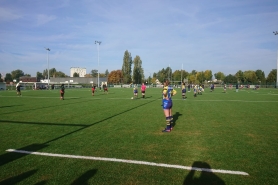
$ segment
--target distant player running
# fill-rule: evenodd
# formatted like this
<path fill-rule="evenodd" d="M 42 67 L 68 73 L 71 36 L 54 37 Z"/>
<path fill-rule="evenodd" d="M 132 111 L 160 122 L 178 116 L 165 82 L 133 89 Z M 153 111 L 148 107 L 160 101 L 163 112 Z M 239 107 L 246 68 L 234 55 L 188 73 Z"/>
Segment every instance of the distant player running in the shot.
<path fill-rule="evenodd" d="M 20 96 L 21 96 L 21 86 L 18 82 L 16 86 L 17 95 Z"/>
<path fill-rule="evenodd" d="M 108 89 L 106 84 L 104 84 L 103 87 L 104 93 L 108 94 Z"/>

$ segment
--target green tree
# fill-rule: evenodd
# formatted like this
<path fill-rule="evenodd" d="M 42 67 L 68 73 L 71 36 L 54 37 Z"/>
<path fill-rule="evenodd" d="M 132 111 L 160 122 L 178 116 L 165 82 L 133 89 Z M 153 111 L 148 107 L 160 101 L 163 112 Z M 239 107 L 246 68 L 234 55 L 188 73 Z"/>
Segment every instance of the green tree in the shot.
<path fill-rule="evenodd" d="M 134 58 L 133 65 L 134 63 L 133 72 L 133 83 L 140 84 L 141 84 L 143 79 L 144 79 L 144 71 L 142 67 L 142 61 L 139 56 L 137 56 Z"/>
<path fill-rule="evenodd" d="M 43 73 L 42 74 L 45 79 L 49 78 L 48 77 L 48 69 L 43 70 Z"/>
<path fill-rule="evenodd" d="M 24 76 L 24 72 L 22 70 L 16 69 L 18 70 L 15 70 L 11 72 L 12 78 L 13 79 L 17 79 L 15 80 L 19 81 L 19 78 L 23 76 Z"/>
<path fill-rule="evenodd" d="M 245 80 L 244 77 L 243 73 L 240 69 L 235 75 L 237 79 L 238 82 L 243 83 L 244 83 Z"/>
<path fill-rule="evenodd" d="M 37 72 L 36 76 L 38 80 L 40 80 L 44 78 L 43 74 L 39 72 Z"/>
<path fill-rule="evenodd" d="M 182 81 L 188 77 L 189 73 L 184 70 L 177 70 L 172 74 L 173 78 L 173 81 Z"/>
<path fill-rule="evenodd" d="M 204 79 L 208 81 L 211 81 L 213 76 L 212 73 L 212 71 L 210 70 L 206 70 L 204 73 Z"/>
<path fill-rule="evenodd" d="M 13 81 L 13 79 L 11 73 L 6 73 L 5 80 L 6 83 L 9 83 Z"/>
<path fill-rule="evenodd" d="M 237 79 L 234 75 L 230 74 L 228 75 L 224 78 L 224 82 L 227 83 L 237 83 Z"/>
<path fill-rule="evenodd" d="M 109 73 L 108 69 L 106 69 L 105 73 L 105 77 L 108 77 Z"/>
<path fill-rule="evenodd" d="M 76 71 L 73 75 L 73 77 L 79 77 L 79 73 L 76 73 Z"/>
<path fill-rule="evenodd" d="M 57 72 L 55 68 L 51 68 L 49 71 L 49 77 L 57 77 L 57 73 L 56 75 Z"/>
<path fill-rule="evenodd" d="M 98 70 L 94 69 L 92 69 L 91 72 L 91 76 L 93 77 L 97 77 L 98 75 Z"/>
<path fill-rule="evenodd" d="M 132 82 L 131 74 L 132 60 L 131 53 L 127 52 L 129 51 L 127 49 L 124 54 L 123 61 L 122 69 L 123 81 L 125 82 L 122 82 L 128 84 Z"/>
<path fill-rule="evenodd" d="M 66 74 L 60 71 L 56 71 L 55 73 L 55 77 L 68 77 Z"/>
<path fill-rule="evenodd" d="M 224 73 L 220 72 L 218 72 L 214 74 L 215 79 L 222 81 L 226 78 L 225 77 Z"/>
<path fill-rule="evenodd" d="M 245 80 L 243 80 L 247 83 L 249 83 L 253 84 L 257 82 L 257 77 L 255 71 L 249 70 L 248 71 L 244 71 L 243 74 Z"/>
<path fill-rule="evenodd" d="M 196 76 L 198 81 L 201 83 L 203 83 L 205 79 L 204 73 L 202 70 L 201 72 L 197 72 Z"/>
<path fill-rule="evenodd" d="M 266 80 L 264 72 L 261 70 L 256 70 L 255 73 L 257 77 L 258 81 L 258 82 L 263 83 L 265 83 Z"/>
<path fill-rule="evenodd" d="M 277 76 L 277 69 L 272 69 L 268 75 L 267 79 L 265 80 L 269 83 L 273 83 L 277 82 L 277 78 L 276 80 Z"/>

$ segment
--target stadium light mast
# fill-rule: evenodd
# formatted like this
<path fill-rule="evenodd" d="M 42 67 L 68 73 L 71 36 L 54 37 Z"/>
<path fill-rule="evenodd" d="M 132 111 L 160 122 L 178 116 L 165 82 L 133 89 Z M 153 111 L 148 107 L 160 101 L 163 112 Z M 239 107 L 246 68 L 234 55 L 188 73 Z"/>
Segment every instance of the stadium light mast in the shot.
<path fill-rule="evenodd" d="M 50 48 L 45 48 L 47 51 L 47 57 L 48 71 L 48 89 L 49 87 L 49 54 Z"/>
<path fill-rule="evenodd" d="M 276 79 L 276 88 L 278 88 L 278 47 L 277 50 L 277 68 L 276 68 L 277 70 L 276 74 L 277 72 Z M 278 35 L 278 31 L 272 32 L 274 33 L 274 35 Z"/>
<path fill-rule="evenodd" d="M 97 44 L 98 56 L 98 88 L 99 86 L 99 46 L 101 43 L 101 41 L 95 41 L 95 44 Z"/>

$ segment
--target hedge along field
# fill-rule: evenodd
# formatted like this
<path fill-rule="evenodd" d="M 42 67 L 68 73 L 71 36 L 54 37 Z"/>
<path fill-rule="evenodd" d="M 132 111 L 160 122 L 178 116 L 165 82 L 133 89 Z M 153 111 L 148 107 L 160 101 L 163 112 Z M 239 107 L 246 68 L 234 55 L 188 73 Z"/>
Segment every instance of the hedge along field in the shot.
<path fill-rule="evenodd" d="M 17 96 L 15 91 L 0 91 L 0 133 L 1 137 L 0 154 L 0 184 L 238 184 L 278 184 L 277 171 L 278 151 L 277 153 L 278 121 L 277 111 L 278 105 L 278 89 L 241 90 L 237 93 L 233 90 L 227 89 L 227 93 L 223 93 L 223 88 L 217 88 L 213 93 L 206 89 L 204 93 L 194 98 L 192 91 L 187 93 L 187 99 L 182 101 L 180 89 L 175 89 L 179 92 L 173 98 L 173 114 L 175 127 L 171 133 L 161 133 L 165 126 L 165 119 L 161 105 L 161 88 L 150 88 L 146 90 L 146 98 L 142 99 L 140 93 L 138 99 L 131 100 L 134 91 L 130 88 L 109 88 L 109 94 L 98 91 L 92 97 L 91 89 L 66 89 L 65 100 L 59 100 L 59 90 L 43 90 L 39 91 L 23 90 L 21 98 Z"/>

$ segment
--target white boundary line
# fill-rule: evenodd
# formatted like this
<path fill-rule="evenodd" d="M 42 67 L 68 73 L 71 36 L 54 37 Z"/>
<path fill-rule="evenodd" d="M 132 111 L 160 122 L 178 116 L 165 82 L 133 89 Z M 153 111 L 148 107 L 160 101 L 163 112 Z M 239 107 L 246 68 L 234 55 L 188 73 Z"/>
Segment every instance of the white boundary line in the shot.
<path fill-rule="evenodd" d="M 159 163 L 150 162 L 142 161 L 130 160 L 111 158 L 107 158 L 88 156 L 69 155 L 67 154 L 58 154 L 50 153 L 36 152 L 20 150 L 12 149 L 8 149 L 5 151 L 20 153 L 37 155 L 46 156 L 58 157 L 69 158 L 81 159 L 92 160 L 104 161 L 119 162 L 125 163 L 136 164 L 152 166 L 164 167 L 171 168 L 182 169 L 189 170 L 202 171 L 214 173 L 234 174 L 235 175 L 249 175 L 248 173 L 239 171 L 224 170 L 218 169 L 201 168 L 186 166 L 179 165 L 175 165 Z"/>

